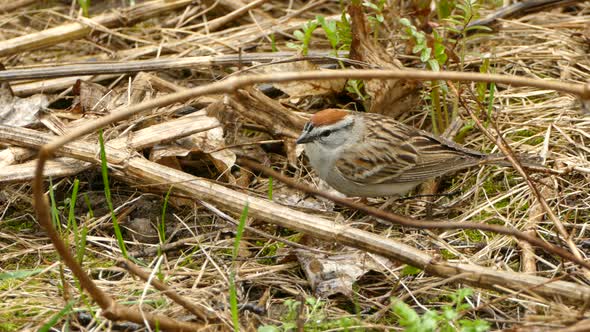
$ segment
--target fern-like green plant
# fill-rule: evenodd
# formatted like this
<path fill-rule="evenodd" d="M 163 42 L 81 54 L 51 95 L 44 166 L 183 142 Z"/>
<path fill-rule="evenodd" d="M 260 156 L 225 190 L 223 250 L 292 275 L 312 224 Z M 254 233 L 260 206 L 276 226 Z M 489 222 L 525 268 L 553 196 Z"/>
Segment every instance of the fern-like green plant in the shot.
<path fill-rule="evenodd" d="M 473 294 L 473 290 L 469 288 L 463 288 L 450 295 L 451 304 L 442 306 L 440 311 L 428 310 L 420 315 L 408 305 L 401 301 L 393 298 L 392 305 L 392 310 L 397 319 L 399 324 L 404 328 L 406 332 L 432 332 L 436 331 L 443 332 L 453 332 L 457 331 L 466 332 L 484 332 L 490 330 L 490 325 L 486 321 L 479 319 L 472 320 L 461 318 L 461 312 L 470 308 L 469 304 L 465 302 L 465 299 Z"/>
<path fill-rule="evenodd" d="M 309 51 L 309 45 L 311 41 L 312 35 L 316 28 L 318 28 L 319 24 L 317 21 L 313 20 L 314 21 L 309 21 L 303 24 L 302 30 L 294 30 L 293 35 L 297 41 L 301 43 L 296 43 L 290 42 L 285 45 L 290 48 L 297 49 L 302 55 L 306 56 Z"/>

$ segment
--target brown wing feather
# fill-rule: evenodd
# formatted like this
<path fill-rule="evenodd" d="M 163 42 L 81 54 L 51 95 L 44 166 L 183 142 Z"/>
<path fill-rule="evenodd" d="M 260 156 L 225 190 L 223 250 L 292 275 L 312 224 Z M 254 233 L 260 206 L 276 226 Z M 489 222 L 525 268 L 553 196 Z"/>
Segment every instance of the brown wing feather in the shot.
<path fill-rule="evenodd" d="M 442 138 L 436 137 L 429 133 L 376 115 L 373 119 L 377 121 L 377 126 L 365 128 L 367 134 L 364 141 L 347 149 L 336 163 L 336 169 L 346 178 L 357 183 L 370 184 L 390 183 L 421 182 L 454 170 L 476 165 L 485 155 L 473 150 L 465 148 L 451 141 Z M 364 116 L 373 116 L 371 113 Z"/>

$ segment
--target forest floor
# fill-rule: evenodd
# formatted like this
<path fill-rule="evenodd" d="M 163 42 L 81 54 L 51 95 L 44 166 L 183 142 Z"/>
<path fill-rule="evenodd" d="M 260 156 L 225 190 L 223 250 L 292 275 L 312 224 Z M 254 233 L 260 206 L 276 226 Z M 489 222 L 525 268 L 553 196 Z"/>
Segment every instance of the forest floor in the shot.
<path fill-rule="evenodd" d="M 440 1 L 432 9 L 416 1 L 287 1 L 271 0 L 241 1 L 91 1 L 86 15 L 76 1 L 1 1 L 0 7 L 0 101 L 0 331 L 46 330 L 150 330 L 166 330 L 323 331 L 368 330 L 453 331 L 586 329 L 589 325 L 590 275 L 573 257 L 584 260 L 589 246 L 590 136 L 589 101 L 576 96 L 590 76 L 590 3 L 580 1 L 473 25 L 475 20 L 497 12 L 501 4 Z M 499 136 L 514 153 L 537 156 L 538 167 L 520 172 L 510 165 L 473 167 L 429 181 L 401 198 L 374 197 L 351 203 L 422 221 L 435 220 L 442 225 L 456 222 L 477 227 L 419 228 L 397 223 L 395 217 L 376 218 L 372 212 L 297 189 L 246 161 L 246 156 L 305 185 L 338 196 L 336 192 L 320 181 L 295 140 L 310 115 L 327 107 L 386 114 L 408 125 L 446 136 L 472 149 L 488 153 L 505 153 Z M 472 81 L 408 76 L 409 80 L 350 79 L 348 71 L 325 80 L 318 77 L 342 69 L 372 69 L 395 70 L 403 67 L 432 72 L 488 73 L 521 77 L 528 81 L 512 84 L 505 80 Z M 68 137 L 66 146 L 57 150 L 45 165 L 43 185 L 50 207 L 35 200 L 32 184 L 39 149 L 59 135 Z M 58 237 L 74 255 L 68 258 L 54 247 L 44 222 L 52 223 Z M 319 75 L 304 81 L 294 79 L 303 71 Z M 531 245 L 525 236 L 543 240 L 548 246 Z M 557 88 L 541 85 L 543 81 L 570 83 Z M 547 251 L 557 246 L 570 255 Z M 267 82 L 253 80 L 254 75 L 263 75 Z M 275 82 L 283 76 L 294 80 Z"/>

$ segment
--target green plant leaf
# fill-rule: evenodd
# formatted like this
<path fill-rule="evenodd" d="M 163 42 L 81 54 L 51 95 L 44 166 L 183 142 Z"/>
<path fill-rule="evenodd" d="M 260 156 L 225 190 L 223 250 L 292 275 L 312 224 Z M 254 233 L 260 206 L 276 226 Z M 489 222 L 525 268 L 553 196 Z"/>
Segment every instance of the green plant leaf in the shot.
<path fill-rule="evenodd" d="M 237 291 L 235 283 L 235 276 L 232 270 L 229 277 L 229 296 L 230 308 L 233 326 L 235 332 L 240 332 L 239 319 L 238 303 L 237 296 Z"/>
<path fill-rule="evenodd" d="M 324 17 L 319 15 L 315 18 L 320 24 L 325 33 L 327 38 L 330 43 L 331 47 L 335 50 L 337 49 L 339 43 L 337 23 L 336 21 L 326 21 Z"/>
<path fill-rule="evenodd" d="M 403 276 L 417 275 L 422 272 L 422 269 L 409 265 L 407 265 L 402 269 L 401 274 Z"/>
<path fill-rule="evenodd" d="M 368 8 L 370 8 L 376 11 L 380 11 L 380 8 L 375 4 L 371 2 L 367 1 L 364 1 L 362 5 Z"/>
<path fill-rule="evenodd" d="M 352 40 L 352 35 L 351 31 L 349 18 L 348 14 L 343 12 L 340 21 L 336 22 L 337 29 L 338 39 L 341 45 L 340 49 L 345 50 L 349 50 Z"/>
<path fill-rule="evenodd" d="M 268 179 L 268 199 L 272 201 L 273 199 L 273 179 L 274 178 L 270 177 Z"/>
<path fill-rule="evenodd" d="M 282 327 L 283 331 L 295 331 L 296 327 L 297 329 L 297 324 L 294 322 L 286 322 L 288 323 L 284 323 Z"/>
<path fill-rule="evenodd" d="M 118 222 L 117 216 L 114 209 L 111 195 L 108 174 L 108 169 L 105 145 L 103 135 L 103 131 L 101 128 L 99 132 L 100 160 L 101 160 L 101 174 L 102 174 L 104 190 L 106 202 L 111 214 L 111 218 L 113 225 L 114 232 L 120 249 L 122 254 L 124 258 L 129 258 L 123 237 L 121 229 Z"/>
<path fill-rule="evenodd" d="M 392 308 L 394 312 L 399 318 L 399 325 L 406 327 L 415 326 L 420 324 L 420 318 L 416 311 L 409 306 L 405 303 L 397 299 L 392 299 L 393 304 Z"/>
<path fill-rule="evenodd" d="M 490 327 L 489 323 L 483 320 L 478 319 L 474 320 L 469 320 L 463 319 L 465 320 L 459 320 L 458 322 L 460 327 L 460 331 L 463 332 L 483 332 L 487 331 L 491 328 Z"/>
<path fill-rule="evenodd" d="M 436 5 L 437 13 L 439 20 L 441 20 L 447 18 L 455 7 L 455 2 L 451 0 L 438 0 Z"/>
<path fill-rule="evenodd" d="M 432 311 L 428 311 L 423 314 L 423 315 L 421 323 L 421 327 L 426 331 L 435 331 L 439 321 L 441 320 L 441 318 L 436 312 Z"/>
<path fill-rule="evenodd" d="M 83 15 L 84 17 L 88 17 L 89 16 L 89 12 L 90 0 L 78 0 L 78 4 L 79 4 L 82 10 Z"/>
<path fill-rule="evenodd" d="M 489 27 L 480 25 L 473 25 L 468 27 L 467 28 L 466 26 L 465 31 L 472 31 L 477 30 L 486 32 L 490 32 L 494 30 Z"/>
<path fill-rule="evenodd" d="M 420 56 L 420 60 L 423 62 L 427 62 L 430 58 L 431 53 L 431 49 L 429 48 L 424 48 L 421 53 Z"/>
<path fill-rule="evenodd" d="M 271 35 L 270 33 L 271 44 L 271 48 L 272 52 L 278 52 L 278 49 L 276 45 L 275 35 L 273 32 Z"/>
<path fill-rule="evenodd" d="M 294 36 L 297 40 L 302 41 L 306 38 L 305 37 L 304 33 L 300 30 L 295 30 L 293 33 Z"/>
<path fill-rule="evenodd" d="M 458 304 L 460 303 L 466 298 L 472 295 L 473 294 L 473 290 L 470 288 L 461 288 L 456 291 L 456 296 L 457 294 L 456 300 Z"/>
<path fill-rule="evenodd" d="M 239 220 L 239 223 L 237 227 L 235 240 L 234 241 L 234 246 L 232 254 L 233 261 L 237 258 L 240 242 L 243 235 L 244 230 L 249 210 L 249 204 L 250 203 L 246 202 Z"/>
<path fill-rule="evenodd" d="M 291 42 L 287 42 L 286 45 L 289 48 L 295 49 L 299 49 L 302 47 L 299 45 Z"/>
<path fill-rule="evenodd" d="M 9 271 L 1 273 L 0 274 L 0 280 L 17 279 L 27 278 L 28 277 L 33 276 L 43 271 L 43 269 L 36 269 L 32 270 L 21 270 Z"/>
<path fill-rule="evenodd" d="M 427 61 L 428 66 L 429 66 L 432 71 L 440 71 L 440 67 L 438 61 L 435 59 L 431 59 Z"/>
<path fill-rule="evenodd" d="M 453 308 L 449 306 L 443 306 L 442 311 L 442 315 L 446 321 L 451 321 L 457 318 L 458 316 L 458 312 Z"/>

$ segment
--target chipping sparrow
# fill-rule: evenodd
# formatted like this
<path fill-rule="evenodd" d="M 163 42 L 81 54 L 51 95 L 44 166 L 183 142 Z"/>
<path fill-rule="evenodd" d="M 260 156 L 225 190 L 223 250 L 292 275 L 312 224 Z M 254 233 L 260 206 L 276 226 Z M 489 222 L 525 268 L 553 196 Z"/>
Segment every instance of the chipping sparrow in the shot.
<path fill-rule="evenodd" d="M 500 155 L 489 155 L 469 149 L 442 137 L 403 124 L 383 115 L 368 113 L 360 113 L 337 109 L 327 109 L 314 114 L 295 143 L 305 145 L 305 151 L 313 168 L 317 171 L 319 177 L 337 190 L 349 196 L 388 196 L 404 194 L 422 182 L 449 172 L 476 165 L 485 162 L 492 162 Z"/>

